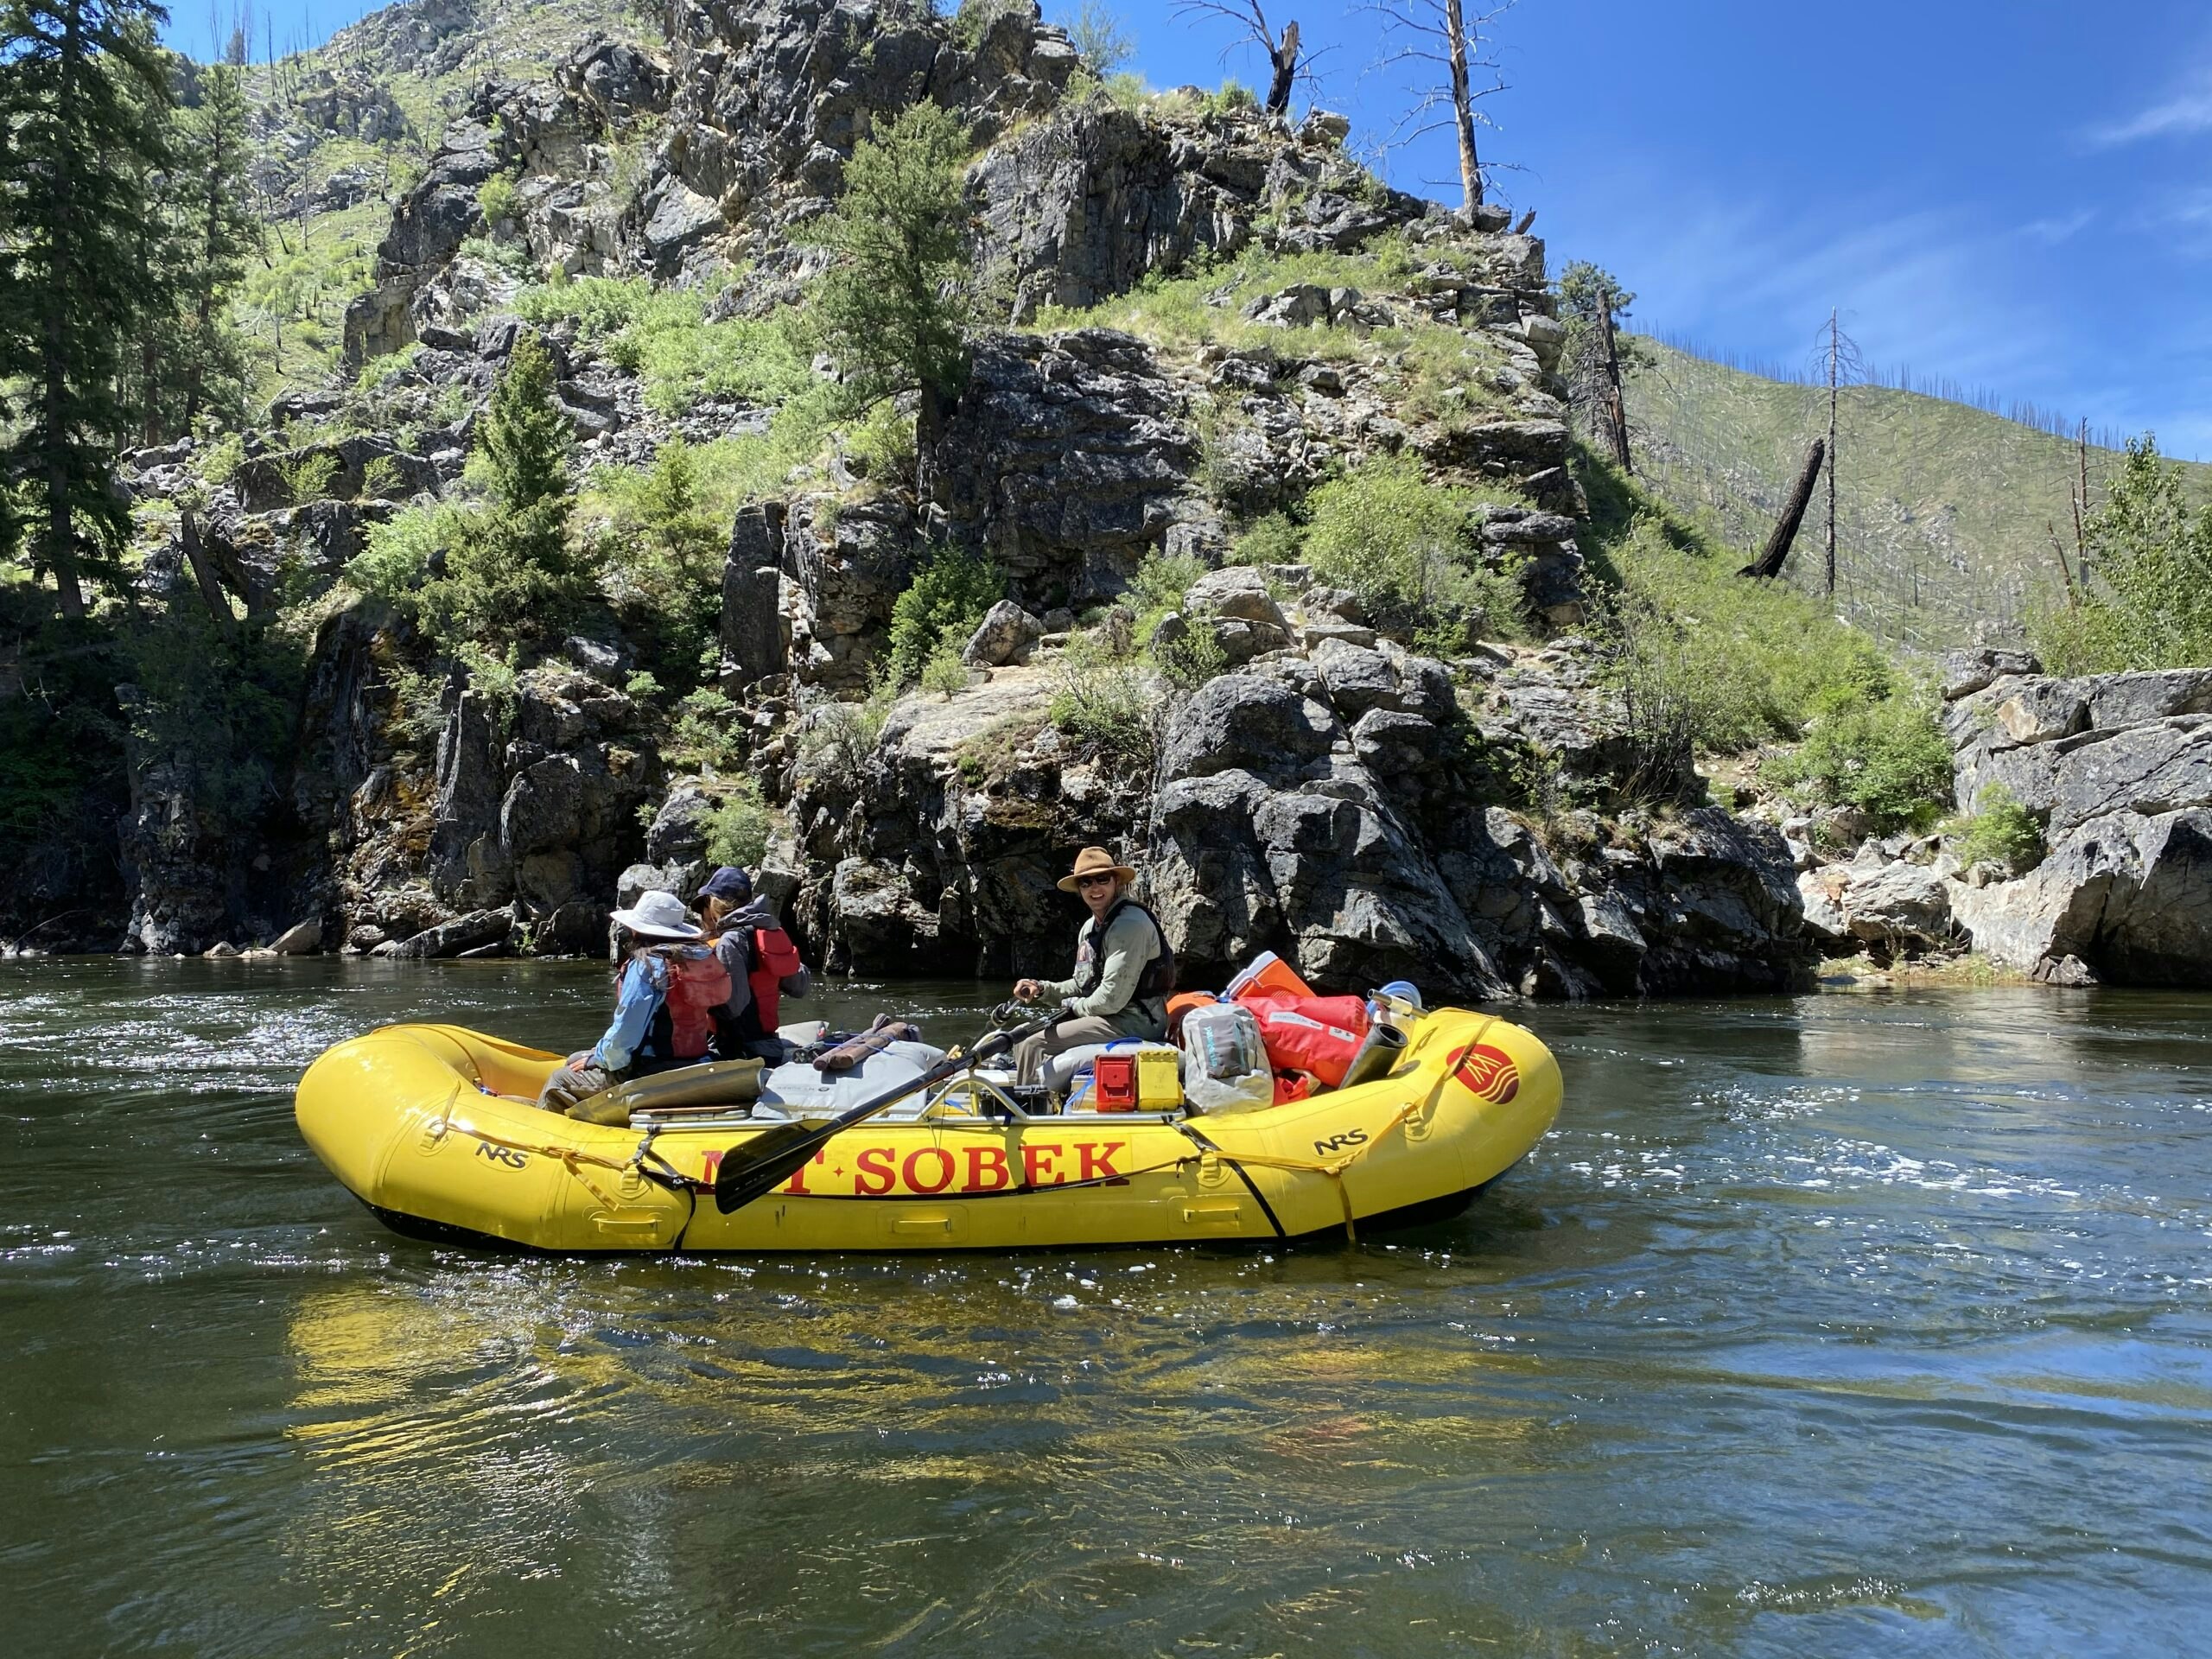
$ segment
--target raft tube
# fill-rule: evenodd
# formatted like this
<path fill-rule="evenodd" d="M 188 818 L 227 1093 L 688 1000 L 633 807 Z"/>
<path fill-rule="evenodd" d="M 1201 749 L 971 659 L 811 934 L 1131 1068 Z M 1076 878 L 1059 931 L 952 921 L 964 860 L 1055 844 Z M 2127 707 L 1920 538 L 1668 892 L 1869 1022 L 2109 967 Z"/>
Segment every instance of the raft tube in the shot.
<path fill-rule="evenodd" d="M 396 1025 L 335 1046 L 312 1064 L 296 1092 L 296 1116 L 307 1142 L 340 1181 L 395 1230 L 418 1236 L 552 1251 L 890 1251 L 1166 1244 L 1196 1240 L 1271 1241 L 1453 1214 L 1533 1147 L 1555 1119 L 1562 1092 L 1554 1058 L 1528 1030 L 1479 1013 L 1445 1008 L 1418 1017 L 1387 1076 L 1266 1109 L 1217 1117 L 1169 1113 L 1076 1113 L 1006 1122 L 958 1095 L 903 1121 L 873 1120 L 837 1136 L 785 1185 L 730 1215 L 718 1213 L 709 1190 L 721 1158 L 766 1126 L 729 1114 L 672 1115 L 626 1127 L 595 1127 L 540 1110 L 531 1103 L 561 1058 L 452 1026 Z"/>

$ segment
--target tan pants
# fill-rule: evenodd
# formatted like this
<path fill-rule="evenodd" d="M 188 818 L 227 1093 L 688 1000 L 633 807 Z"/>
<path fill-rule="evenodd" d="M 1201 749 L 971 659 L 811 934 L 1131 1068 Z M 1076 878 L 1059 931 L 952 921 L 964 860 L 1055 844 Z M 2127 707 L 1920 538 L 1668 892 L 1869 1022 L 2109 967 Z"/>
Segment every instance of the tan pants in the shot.
<path fill-rule="evenodd" d="M 1052 1056 L 1077 1047 L 1118 1040 L 1128 1035 L 1107 1018 L 1097 1016 L 1077 1016 L 1065 1019 L 1047 1032 L 1027 1038 L 1014 1046 L 1018 1082 L 1024 1084 L 1040 1083 L 1045 1062 Z"/>
<path fill-rule="evenodd" d="M 604 1068 L 588 1060 L 580 1065 L 565 1065 L 552 1072 L 543 1087 L 537 1103 L 542 1109 L 568 1115 L 577 1103 L 607 1090 L 616 1079 Z"/>

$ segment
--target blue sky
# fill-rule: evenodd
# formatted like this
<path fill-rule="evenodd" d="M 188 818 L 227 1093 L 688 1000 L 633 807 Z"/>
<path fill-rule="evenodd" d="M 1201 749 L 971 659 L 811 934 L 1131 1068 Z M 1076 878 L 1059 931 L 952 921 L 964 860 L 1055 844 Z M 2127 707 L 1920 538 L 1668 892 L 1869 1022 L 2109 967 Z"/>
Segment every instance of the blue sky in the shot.
<path fill-rule="evenodd" d="M 1498 175 L 1499 194 L 1537 212 L 1556 267 L 1577 256 L 1606 264 L 1638 296 L 1635 323 L 1749 358 L 1802 365 L 1833 305 L 1872 363 L 1984 387 L 2125 432 L 2154 429 L 2169 453 L 2212 459 L 2212 9 L 2198 0 L 2125 0 L 2105 10 L 2044 0 L 1869 0 L 1836 10 L 1777 0 L 1522 0 L 1495 23 L 1508 89 L 1486 100 L 1485 153 L 1519 169 Z M 1313 100 L 1353 117 L 1355 146 L 1384 137 L 1410 101 L 1404 74 L 1374 66 L 1386 47 L 1376 16 L 1355 5 L 1265 2 L 1272 22 L 1298 17 L 1309 46 L 1325 47 Z M 1174 16 L 1171 0 L 1122 0 L 1117 7 L 1139 43 L 1135 67 L 1155 86 L 1264 78 L 1257 54 L 1231 50 L 1226 25 Z M 1447 134 L 1390 150 L 1384 166 L 1394 183 L 1457 201 L 1456 170 Z M 323 34 L 372 8 L 353 0 L 276 7 L 279 35 Z M 207 10 L 184 5 L 171 29 L 180 45 L 206 52 Z M 1045 0 L 1048 16 L 1072 14 L 1068 0 Z"/>

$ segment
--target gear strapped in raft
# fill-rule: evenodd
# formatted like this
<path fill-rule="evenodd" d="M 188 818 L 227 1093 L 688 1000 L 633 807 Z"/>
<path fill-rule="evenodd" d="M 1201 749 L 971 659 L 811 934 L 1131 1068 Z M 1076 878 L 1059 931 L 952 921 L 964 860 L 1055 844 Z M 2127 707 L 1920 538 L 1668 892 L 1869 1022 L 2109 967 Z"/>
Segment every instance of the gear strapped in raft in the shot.
<path fill-rule="evenodd" d="M 1374 1025 L 1342 1088 L 1221 1117 L 1170 1111 L 1032 1113 L 983 1074 L 966 1070 L 903 1090 L 895 1109 L 804 1144 L 824 1125 L 749 1120 L 743 1102 L 689 1103 L 683 1071 L 661 1074 L 645 1121 L 601 1126 L 548 1115 L 529 1103 L 561 1058 L 451 1026 L 393 1026 L 338 1045 L 315 1061 L 297 1089 L 296 1114 L 307 1142 L 339 1179 L 391 1227 L 423 1236 L 557 1251 L 721 1251 L 925 1250 L 1155 1244 L 1196 1239 L 1269 1241 L 1450 1212 L 1527 1154 L 1552 1123 L 1561 1103 L 1559 1069 L 1545 1046 L 1525 1029 L 1478 1012 L 1401 1005 L 1393 1025 Z M 709 1202 L 725 1159 L 752 1165 L 778 1145 L 803 1155 L 770 1189 L 725 1214 Z M 707 1089 L 735 1096 L 752 1085 L 730 1077 Z"/>

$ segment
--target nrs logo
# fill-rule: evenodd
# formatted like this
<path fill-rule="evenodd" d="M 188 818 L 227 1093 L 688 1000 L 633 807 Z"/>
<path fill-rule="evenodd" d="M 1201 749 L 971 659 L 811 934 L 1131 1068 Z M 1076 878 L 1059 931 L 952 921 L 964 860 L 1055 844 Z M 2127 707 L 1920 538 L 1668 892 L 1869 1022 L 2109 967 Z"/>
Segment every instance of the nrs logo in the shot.
<path fill-rule="evenodd" d="M 1521 1079 L 1517 1065 L 1510 1054 L 1491 1046 L 1478 1043 L 1470 1046 L 1453 1059 L 1453 1077 L 1478 1097 L 1499 1105 L 1509 1102 L 1516 1095 Z"/>
<path fill-rule="evenodd" d="M 1325 1156 L 1350 1147 L 1365 1144 L 1370 1138 L 1364 1128 L 1354 1128 L 1336 1135 L 1325 1140 L 1318 1140 L 1313 1143 L 1317 1154 Z"/>

